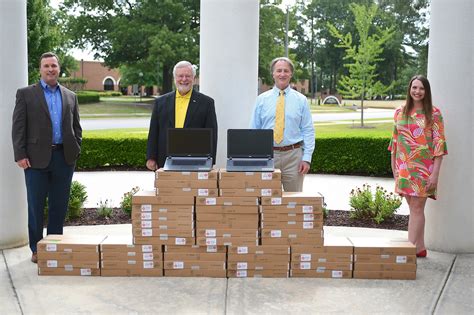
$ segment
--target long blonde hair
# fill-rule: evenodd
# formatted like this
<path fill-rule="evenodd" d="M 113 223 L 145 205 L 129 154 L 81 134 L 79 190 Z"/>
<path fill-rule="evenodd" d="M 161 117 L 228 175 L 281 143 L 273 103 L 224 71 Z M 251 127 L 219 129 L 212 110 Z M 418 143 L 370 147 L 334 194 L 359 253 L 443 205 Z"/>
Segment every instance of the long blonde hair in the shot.
<path fill-rule="evenodd" d="M 415 79 L 421 81 L 425 90 L 425 94 L 423 100 L 423 109 L 425 116 L 426 121 L 425 126 L 431 126 L 432 122 L 433 107 L 432 100 L 431 89 L 430 84 L 427 78 L 422 75 L 415 75 L 410 81 L 408 86 L 406 99 L 406 103 L 403 109 L 403 115 L 407 119 L 414 107 L 414 101 L 410 93 L 412 84 Z"/>

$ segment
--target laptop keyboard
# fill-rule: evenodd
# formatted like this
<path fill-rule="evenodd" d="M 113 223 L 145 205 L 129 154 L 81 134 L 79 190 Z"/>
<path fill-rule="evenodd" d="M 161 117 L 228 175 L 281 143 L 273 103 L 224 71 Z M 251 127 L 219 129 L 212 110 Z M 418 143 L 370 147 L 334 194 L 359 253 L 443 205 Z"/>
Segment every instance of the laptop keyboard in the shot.
<path fill-rule="evenodd" d="M 206 160 L 173 160 L 172 163 L 172 165 L 198 165 L 196 166 L 204 165 L 206 164 Z"/>
<path fill-rule="evenodd" d="M 245 160 L 234 160 L 233 163 L 236 166 L 265 166 L 267 165 L 267 161 Z"/>

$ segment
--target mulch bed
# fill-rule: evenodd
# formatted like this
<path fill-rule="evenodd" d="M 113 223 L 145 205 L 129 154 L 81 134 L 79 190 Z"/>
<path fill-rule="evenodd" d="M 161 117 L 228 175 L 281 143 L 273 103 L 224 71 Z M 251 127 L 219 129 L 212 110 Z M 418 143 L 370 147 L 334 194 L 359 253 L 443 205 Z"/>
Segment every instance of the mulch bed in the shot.
<path fill-rule="evenodd" d="M 406 231 L 408 227 L 408 216 L 404 215 L 395 215 L 390 219 L 378 224 L 370 220 L 364 219 L 350 219 L 350 211 L 336 210 L 329 210 L 327 218 L 325 218 L 324 225 L 329 226 L 340 226 L 355 227 L 374 228 L 396 230 L 402 230 Z M 109 218 L 104 218 L 97 215 L 96 208 L 85 208 L 83 214 L 80 218 L 70 220 L 65 222 L 65 226 L 96 225 L 119 224 L 130 224 L 132 219 L 119 208 L 114 208 L 112 214 Z"/>

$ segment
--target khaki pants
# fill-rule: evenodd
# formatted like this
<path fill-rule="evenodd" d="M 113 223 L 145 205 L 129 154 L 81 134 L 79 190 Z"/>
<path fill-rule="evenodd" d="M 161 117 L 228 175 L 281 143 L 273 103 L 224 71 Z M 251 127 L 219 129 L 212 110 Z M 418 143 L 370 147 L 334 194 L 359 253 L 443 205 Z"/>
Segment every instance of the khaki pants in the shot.
<path fill-rule="evenodd" d="M 299 165 L 302 160 L 303 152 L 302 148 L 297 148 L 297 149 L 286 151 L 274 151 L 274 158 L 275 168 L 280 169 L 282 173 L 282 182 L 284 191 L 289 192 L 301 192 L 303 188 L 304 175 L 298 172 Z"/>

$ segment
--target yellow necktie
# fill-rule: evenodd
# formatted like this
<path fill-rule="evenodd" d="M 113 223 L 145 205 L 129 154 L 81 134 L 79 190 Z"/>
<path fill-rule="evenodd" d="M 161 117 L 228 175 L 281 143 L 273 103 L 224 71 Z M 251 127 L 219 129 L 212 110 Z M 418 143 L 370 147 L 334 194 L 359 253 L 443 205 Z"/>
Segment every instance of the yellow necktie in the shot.
<path fill-rule="evenodd" d="M 277 97 L 276 110 L 275 116 L 274 135 L 274 139 L 275 143 L 279 144 L 283 141 L 283 137 L 285 120 L 285 101 L 284 92 L 285 91 L 281 90 L 278 99 Z"/>

